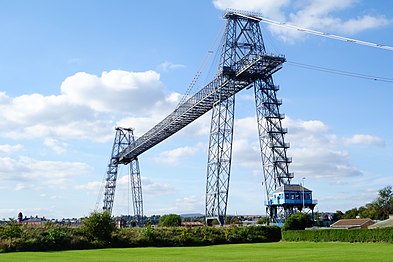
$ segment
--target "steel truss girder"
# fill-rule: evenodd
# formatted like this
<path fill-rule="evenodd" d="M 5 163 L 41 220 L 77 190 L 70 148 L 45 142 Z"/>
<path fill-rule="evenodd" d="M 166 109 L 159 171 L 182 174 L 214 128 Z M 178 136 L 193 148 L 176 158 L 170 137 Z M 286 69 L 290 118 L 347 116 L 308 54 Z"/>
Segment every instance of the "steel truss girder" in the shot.
<path fill-rule="evenodd" d="M 118 172 L 119 158 L 119 154 L 126 148 L 131 145 L 135 142 L 133 133 L 133 129 L 129 128 L 125 128 L 117 127 L 110 160 L 107 169 L 107 174 L 105 184 L 105 188 L 103 204 L 103 210 L 108 212 L 112 214 L 113 205 L 114 201 L 116 186 Z M 134 215 L 137 221 L 138 226 L 143 224 L 143 210 L 142 189 L 140 176 L 139 163 L 137 157 L 130 162 L 130 172 L 131 188 L 133 203 L 134 211 Z"/>
<path fill-rule="evenodd" d="M 212 109 L 214 104 L 220 99 L 224 100 L 234 95 L 243 89 L 251 85 L 255 79 L 271 74 L 280 69 L 282 64 L 286 58 L 279 56 L 261 55 L 246 64 L 244 60 L 240 62 L 243 64 L 240 68 L 239 63 L 232 67 L 224 68 L 216 78 L 208 84 L 176 109 L 163 120 L 135 141 L 135 144 L 130 145 L 119 154 L 119 163 L 127 164 L 133 159 L 177 132 L 207 112 Z M 232 85 L 228 85 L 229 81 L 234 81 Z"/>

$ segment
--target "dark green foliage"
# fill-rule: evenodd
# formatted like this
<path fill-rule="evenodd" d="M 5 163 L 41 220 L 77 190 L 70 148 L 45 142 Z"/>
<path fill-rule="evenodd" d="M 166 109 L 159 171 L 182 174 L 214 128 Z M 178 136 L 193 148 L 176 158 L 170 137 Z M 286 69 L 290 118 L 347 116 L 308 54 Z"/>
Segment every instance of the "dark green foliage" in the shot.
<path fill-rule="evenodd" d="M 153 246 L 193 246 L 219 244 L 244 243 L 271 242 L 281 241 L 281 231 L 279 227 L 267 227 L 259 226 L 239 227 L 235 226 L 227 227 L 205 227 L 185 228 L 187 227 L 169 227 L 147 228 L 137 228 L 123 229 L 114 234 L 114 246 L 119 247 Z"/>
<path fill-rule="evenodd" d="M 343 242 L 378 242 L 393 243 L 393 228 L 379 228 L 377 229 L 353 229 L 349 230 L 343 229 L 303 230 L 291 230 L 282 232 L 282 241 L 301 241 L 324 242 L 330 242 L 334 241 Z"/>
<path fill-rule="evenodd" d="M 91 248 L 93 246 L 83 234 L 80 229 L 50 224 L 43 225 L 45 226 L 40 226 L 18 225 L 21 231 L 18 237 L 14 238 L 11 245 L 5 245 L 5 241 L 0 243 L 0 248 L 4 251 L 40 251 L 57 250 L 78 249 Z M 3 227 L 1 227 L 0 235 L 3 239 Z"/>
<path fill-rule="evenodd" d="M 153 228 L 149 227 L 139 228 L 129 228 L 113 231 L 109 241 L 100 240 L 86 235 L 86 229 L 74 228 L 66 226 L 48 225 L 39 227 L 22 225 L 20 237 L 16 237 L 10 246 L 8 246 L 9 241 L 2 236 L 4 241 L 0 243 L 0 248 L 4 251 L 40 251 L 59 250 L 113 247 L 136 247 L 159 246 L 195 246 L 219 244 L 244 243 L 273 242 L 281 241 L 281 229 L 277 227 L 252 226 L 244 227 L 230 226 L 232 227 L 197 227 L 193 228 L 179 227 L 161 227 Z"/>
<path fill-rule="evenodd" d="M 97 212 L 91 213 L 89 217 L 85 218 L 82 223 L 81 230 L 86 235 L 89 240 L 98 245 L 105 245 L 111 242 L 112 234 L 116 229 L 114 221 L 108 211 L 101 213 Z"/>
<path fill-rule="evenodd" d="M 262 224 L 268 225 L 269 223 L 269 217 L 267 216 L 263 217 L 262 217 L 257 220 L 257 224 L 259 224 L 264 225 Z"/>
<path fill-rule="evenodd" d="M 6 223 L 6 225 L 0 228 L 0 237 L 1 239 L 5 239 L 9 241 L 8 247 L 11 247 L 13 240 L 20 237 L 22 233 L 21 225 L 16 222 L 15 220 L 11 219 Z"/>
<path fill-rule="evenodd" d="M 293 214 L 287 218 L 283 227 L 283 230 L 303 230 L 308 227 L 311 227 L 312 225 L 312 221 L 308 214 L 302 213 L 303 212 L 299 212 Z"/>
<path fill-rule="evenodd" d="M 160 218 L 158 226 L 163 227 L 176 227 L 181 225 L 181 218 L 179 215 L 173 214 L 167 214 L 169 215 L 164 215 Z"/>
<path fill-rule="evenodd" d="M 333 221 L 335 222 L 343 218 L 344 214 L 342 211 L 338 210 L 333 214 Z"/>
<path fill-rule="evenodd" d="M 386 219 L 390 213 L 393 213 L 393 190 L 391 185 L 379 190 L 379 196 L 375 202 L 375 206 L 378 208 L 379 212 L 378 214 L 380 219 Z"/>
<path fill-rule="evenodd" d="M 234 216 L 227 216 L 225 219 L 225 225 L 237 225 L 241 224 L 241 222 L 239 218 L 240 217 Z"/>
<path fill-rule="evenodd" d="M 369 218 L 377 220 L 383 220 L 388 218 L 388 215 L 393 213 L 393 190 L 392 186 L 387 186 L 378 191 L 378 198 L 372 202 L 367 204 L 364 206 L 358 208 L 354 208 L 347 211 L 344 214 L 340 211 L 336 211 L 336 213 L 339 212 L 342 214 L 341 218 L 349 219 L 358 217 L 365 218 Z"/>

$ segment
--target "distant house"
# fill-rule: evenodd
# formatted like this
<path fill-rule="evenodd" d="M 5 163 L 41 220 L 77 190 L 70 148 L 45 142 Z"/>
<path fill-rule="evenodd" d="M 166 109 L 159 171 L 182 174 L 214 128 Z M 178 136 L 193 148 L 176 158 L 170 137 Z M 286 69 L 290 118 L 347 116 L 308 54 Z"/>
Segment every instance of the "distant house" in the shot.
<path fill-rule="evenodd" d="M 39 226 L 44 224 L 48 222 L 49 220 L 48 221 L 45 217 L 39 218 L 38 216 L 34 217 L 31 217 L 33 216 L 23 218 L 23 215 L 21 211 L 18 215 L 18 220 L 17 218 L 18 223 L 29 225 Z"/>
<path fill-rule="evenodd" d="M 369 226 L 374 224 L 375 222 L 373 221 L 369 218 L 359 218 L 357 219 L 343 219 L 339 220 L 331 225 L 331 228 L 346 229 L 365 228 L 369 227 Z"/>
<path fill-rule="evenodd" d="M 45 224 L 45 223 L 49 221 L 44 217 L 42 218 L 35 216 L 37 217 L 34 217 L 26 218 L 22 220 L 22 224 L 38 226 Z"/>
<path fill-rule="evenodd" d="M 369 229 L 378 228 L 393 227 L 393 215 L 389 215 L 389 218 L 386 220 L 381 221 L 374 224 L 368 227 Z"/>
<path fill-rule="evenodd" d="M 181 222 L 181 226 L 186 227 L 196 227 L 203 226 L 203 223 L 196 221 L 198 222 Z"/>

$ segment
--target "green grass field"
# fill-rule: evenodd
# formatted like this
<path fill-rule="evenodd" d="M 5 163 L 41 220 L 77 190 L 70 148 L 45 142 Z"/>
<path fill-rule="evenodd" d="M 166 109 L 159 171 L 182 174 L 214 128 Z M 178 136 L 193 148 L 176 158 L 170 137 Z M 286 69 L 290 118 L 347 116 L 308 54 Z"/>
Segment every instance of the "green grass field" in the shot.
<path fill-rule="evenodd" d="M 299 242 L 280 242 L 278 243 L 244 244 L 230 245 L 223 245 L 199 247 L 159 248 L 137 248 L 109 249 L 74 251 L 46 252 L 29 252 L 7 253 L 0 254 L 0 261 L 81 261 L 85 262 L 94 261 L 181 261 L 278 261 L 373 261 L 393 261 L 393 245 L 381 243 L 321 243 Z"/>

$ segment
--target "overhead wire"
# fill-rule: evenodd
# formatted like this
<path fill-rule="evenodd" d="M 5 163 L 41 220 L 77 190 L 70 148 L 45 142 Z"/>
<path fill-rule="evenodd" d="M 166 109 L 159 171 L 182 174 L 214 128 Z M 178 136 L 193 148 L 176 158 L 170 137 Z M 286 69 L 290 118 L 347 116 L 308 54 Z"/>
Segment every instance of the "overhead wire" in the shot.
<path fill-rule="evenodd" d="M 306 33 L 323 37 L 342 41 L 356 44 L 363 45 L 386 50 L 393 51 L 393 47 L 387 45 L 369 42 L 350 38 L 332 34 L 304 28 L 297 26 L 284 22 L 280 22 L 269 19 L 262 17 L 258 17 L 262 20 L 260 21 L 262 22 L 282 27 L 284 27 L 297 30 L 297 31 Z"/>
<path fill-rule="evenodd" d="M 385 82 L 389 83 L 393 83 L 393 78 L 390 78 L 378 76 L 363 74 L 352 72 L 340 70 L 324 67 L 314 65 L 310 65 L 291 61 L 287 61 L 286 63 L 290 65 L 299 67 L 307 69 L 313 70 L 330 73 L 347 76 L 377 81 Z"/>
<path fill-rule="evenodd" d="M 323 32 L 318 31 L 304 28 L 283 22 L 280 22 L 269 19 L 263 17 L 258 15 L 261 20 L 259 21 L 269 24 L 296 30 L 302 32 L 314 35 L 332 39 L 343 41 L 355 44 L 363 45 L 367 46 L 386 50 L 393 51 L 393 47 L 386 45 L 379 44 L 345 37 Z M 314 70 L 336 74 L 341 75 L 371 80 L 385 82 L 389 83 L 393 83 L 393 78 L 390 78 L 378 76 L 363 74 L 352 72 L 334 69 L 325 67 L 318 66 L 305 64 L 292 61 L 287 61 L 287 64 L 307 69 Z"/>
<path fill-rule="evenodd" d="M 180 107 L 187 99 L 195 86 L 198 82 L 200 77 L 204 71 L 209 61 L 211 56 L 214 52 L 214 47 L 215 47 L 218 40 L 223 33 L 222 29 L 216 36 L 212 43 L 199 68 L 184 94 L 180 100 L 176 108 Z"/>

